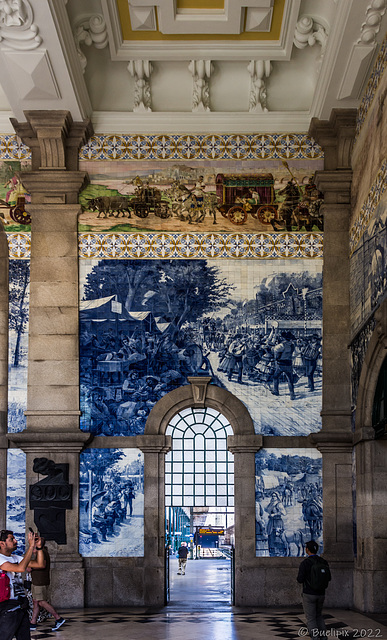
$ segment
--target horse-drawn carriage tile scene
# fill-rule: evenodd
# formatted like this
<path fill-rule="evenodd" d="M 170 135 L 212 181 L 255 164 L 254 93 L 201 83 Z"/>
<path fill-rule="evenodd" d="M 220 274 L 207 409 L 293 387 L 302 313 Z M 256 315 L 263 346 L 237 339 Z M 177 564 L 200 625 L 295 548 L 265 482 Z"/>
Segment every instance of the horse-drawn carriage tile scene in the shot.
<path fill-rule="evenodd" d="M 256 136 L 239 142 L 219 139 L 209 154 L 207 140 L 191 139 L 183 157 L 154 155 L 161 141 L 138 146 L 137 159 L 128 140 L 98 137 L 81 150 L 80 163 L 91 179 L 80 195 L 79 235 L 80 309 L 80 381 L 81 429 L 99 436 L 131 436 L 143 433 L 150 410 L 164 394 L 184 384 L 189 376 L 204 375 L 242 400 L 248 408 L 258 435 L 306 436 L 321 429 L 322 243 L 323 230 L 322 199 L 312 177 L 322 166 L 322 154 L 316 144 L 302 136 L 261 136 L 258 150 Z M 304 539 L 314 535 L 322 543 L 322 502 L 321 455 L 313 449 L 264 449 L 256 455 L 256 555 L 261 556 L 300 555 Z M 10 397 L 9 430 L 25 429 L 27 340 L 28 330 L 29 228 L 28 199 L 17 179 L 16 171 L 28 162 L 27 152 L 22 160 L 3 161 L 4 185 L 1 210 L 8 232 L 11 259 L 10 370 Z M 118 529 L 114 551 L 109 544 L 109 555 L 142 556 L 143 514 L 142 460 L 137 449 L 89 449 L 81 457 L 81 495 L 80 550 L 83 555 L 103 555 L 105 532 L 92 525 L 115 478 L 126 473 L 136 478 L 133 515 L 127 512 Z M 15 526 L 21 506 L 16 493 L 23 485 L 17 478 L 25 474 L 22 457 L 12 456 L 9 462 L 10 501 L 8 516 Z M 277 351 L 285 350 L 289 356 L 278 369 L 275 364 Z M 131 527 L 130 536 L 120 535 L 124 528 Z M 16 321 L 22 308 L 23 323 Z"/>

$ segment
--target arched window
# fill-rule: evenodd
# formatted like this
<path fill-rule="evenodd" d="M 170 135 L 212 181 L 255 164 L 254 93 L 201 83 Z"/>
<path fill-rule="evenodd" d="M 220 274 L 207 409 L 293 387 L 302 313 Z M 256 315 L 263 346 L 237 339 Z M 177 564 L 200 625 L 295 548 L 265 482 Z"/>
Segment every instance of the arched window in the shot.
<path fill-rule="evenodd" d="M 165 464 L 166 506 L 180 506 L 184 507 L 199 506 L 234 506 L 234 468 L 233 455 L 227 451 L 227 436 L 233 434 L 233 430 L 227 419 L 217 411 L 211 408 L 201 409 L 188 408 L 175 415 L 167 427 L 166 435 L 172 435 L 173 445 L 172 451 L 167 454 Z"/>
<path fill-rule="evenodd" d="M 372 425 L 375 430 L 375 437 L 378 438 L 386 434 L 387 420 L 387 356 L 382 365 L 379 375 L 373 403 L 372 420 Z"/>

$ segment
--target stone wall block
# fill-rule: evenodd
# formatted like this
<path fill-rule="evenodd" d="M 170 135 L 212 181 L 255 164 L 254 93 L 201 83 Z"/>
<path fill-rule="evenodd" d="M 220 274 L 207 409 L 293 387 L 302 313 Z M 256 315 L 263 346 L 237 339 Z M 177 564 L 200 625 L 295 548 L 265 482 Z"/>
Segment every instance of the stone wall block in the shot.
<path fill-rule="evenodd" d="M 144 574 L 143 569 L 133 569 L 133 567 L 126 567 L 124 568 L 115 568 L 113 572 L 113 597 L 111 605 L 114 606 L 127 606 L 129 602 L 131 606 L 138 606 L 144 604 L 143 584 L 144 578 Z"/>
<path fill-rule="evenodd" d="M 58 230 L 57 232 L 47 233 L 38 233 L 32 236 L 32 241 L 31 250 L 33 256 L 42 257 L 60 258 L 63 257 L 72 257 L 77 258 L 78 252 L 77 235 L 76 231 L 64 233 Z M 33 265 L 31 260 L 31 269 L 33 272 Z"/>
<path fill-rule="evenodd" d="M 39 282 L 69 282 L 77 286 L 78 286 L 78 266 L 76 261 L 73 256 L 68 257 L 62 257 L 59 261 L 57 257 L 44 257 L 36 258 L 33 263 L 33 267 L 32 271 L 34 279 Z"/>
<path fill-rule="evenodd" d="M 85 581 L 86 585 L 85 596 L 85 607 L 112 606 L 114 605 L 113 596 L 113 569 L 108 566 L 107 561 L 103 567 L 97 567 L 87 568 L 85 572 Z"/>
<path fill-rule="evenodd" d="M 79 407 L 79 389 L 78 385 L 70 386 L 55 385 L 47 386 L 29 383 L 28 394 L 29 398 L 28 405 L 28 409 L 33 411 L 42 410 L 73 410 Z"/>
<path fill-rule="evenodd" d="M 55 306 L 62 307 L 73 307 L 76 313 L 78 308 L 78 289 L 75 288 L 75 283 L 67 282 L 31 282 L 30 289 L 31 300 L 34 300 L 30 307 L 51 307 Z"/>
<path fill-rule="evenodd" d="M 55 357 L 55 360 L 46 359 L 39 362 L 31 359 L 29 366 L 31 380 L 39 380 L 39 385 L 56 386 L 61 385 L 66 386 L 77 385 L 79 380 L 79 368 L 76 361 L 57 360 L 58 356 L 55 351 L 51 353 L 51 357 Z"/>
<path fill-rule="evenodd" d="M 84 568 L 75 569 L 70 566 L 62 567 L 59 565 L 51 569 L 51 583 L 50 590 L 51 598 L 50 600 L 53 606 L 61 610 L 64 608 L 83 608 L 84 604 Z"/>
<path fill-rule="evenodd" d="M 32 231 L 36 234 L 42 233 L 51 235 L 53 233 L 57 234 L 62 230 L 64 234 L 71 232 L 77 232 L 78 215 L 82 212 L 80 205 L 38 205 L 28 204 L 28 210 L 32 219 Z"/>
<path fill-rule="evenodd" d="M 29 347 L 29 353 L 31 361 L 48 360 L 63 361 L 68 360 L 72 361 L 77 359 L 79 350 L 78 339 L 73 335 L 62 335 L 60 340 L 57 339 L 57 335 L 49 335 L 46 333 L 42 336 L 35 336 Z M 77 363 L 73 363 L 74 366 L 78 369 Z"/>
<path fill-rule="evenodd" d="M 74 307 L 69 307 L 60 305 L 53 307 L 51 306 L 34 308 L 34 312 L 30 314 L 29 327 L 29 335 L 34 337 L 47 335 L 58 336 L 74 336 L 78 343 L 78 338 L 76 333 L 78 325 L 78 309 Z M 28 348 L 31 350 L 32 346 L 31 340 Z"/>

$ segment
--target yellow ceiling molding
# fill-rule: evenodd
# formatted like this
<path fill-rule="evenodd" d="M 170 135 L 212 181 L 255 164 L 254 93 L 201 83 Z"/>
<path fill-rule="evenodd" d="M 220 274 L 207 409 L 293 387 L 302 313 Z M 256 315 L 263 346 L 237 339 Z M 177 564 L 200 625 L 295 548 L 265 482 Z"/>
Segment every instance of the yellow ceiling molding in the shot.
<path fill-rule="evenodd" d="M 142 41 L 155 42 L 204 41 L 212 42 L 221 41 L 269 41 L 278 41 L 280 37 L 285 4 L 286 0 L 273 0 L 273 5 L 270 9 L 270 0 L 262 0 L 263 9 L 252 6 L 242 14 L 243 4 L 242 0 L 233 0 L 232 10 L 233 24 L 227 20 L 223 20 L 221 27 L 219 20 L 219 11 L 224 18 L 224 0 L 177 0 L 178 14 L 171 15 L 174 0 L 167 0 L 166 4 L 149 4 L 148 9 L 154 11 L 155 17 L 152 28 L 145 26 L 152 24 L 149 19 L 142 30 L 138 25 L 133 29 L 129 8 L 130 0 L 117 0 L 117 4 L 123 40 L 130 42 Z M 198 21 L 200 10 L 208 12 L 205 27 L 200 29 L 196 32 L 197 25 L 204 21 Z M 189 29 L 189 33 L 166 33 L 177 15 L 173 28 L 180 29 Z M 240 24 L 242 15 L 246 16 L 243 25 L 244 30 L 240 33 Z M 260 22 L 260 16 L 265 14 L 270 15 Z M 270 30 L 264 31 L 265 25 L 270 24 Z M 183 27 L 181 17 L 184 16 L 185 24 Z M 237 5 L 239 12 L 239 22 L 236 11 Z M 136 0 L 132 4 L 136 11 Z M 145 8 L 141 1 L 137 5 Z M 188 10 L 194 11 L 190 16 Z"/>
<path fill-rule="evenodd" d="M 176 0 L 176 6 L 177 12 L 181 11 L 190 10 L 224 10 L 224 0 Z"/>

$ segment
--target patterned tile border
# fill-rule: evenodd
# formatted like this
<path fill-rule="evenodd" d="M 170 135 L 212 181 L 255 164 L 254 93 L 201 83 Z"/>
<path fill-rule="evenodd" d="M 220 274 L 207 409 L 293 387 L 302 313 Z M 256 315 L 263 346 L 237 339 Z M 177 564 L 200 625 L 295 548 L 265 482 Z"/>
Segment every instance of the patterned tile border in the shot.
<path fill-rule="evenodd" d="M 290 134 L 223 135 L 155 135 L 151 136 L 139 135 L 132 136 L 122 135 L 96 135 L 80 150 L 80 159 L 92 161 L 109 160 L 227 160 L 322 158 L 323 154 L 322 150 L 316 142 L 305 135 L 288 133 Z"/>
<path fill-rule="evenodd" d="M 365 91 L 362 101 L 358 110 L 356 129 L 356 136 L 358 136 L 364 123 L 382 77 L 387 64 L 387 35 L 382 44 L 371 75 L 367 85 Z"/>
<path fill-rule="evenodd" d="M 141 233 L 124 234 L 106 233 L 80 233 L 79 238 L 79 255 L 81 259 L 103 258 L 118 259 L 192 259 L 196 258 L 221 259 L 274 259 L 297 258 L 322 258 L 323 252 L 323 233 L 276 233 L 245 234 L 241 233 L 225 234 L 218 233 L 196 234 L 182 234 L 160 233 L 147 234 Z"/>
<path fill-rule="evenodd" d="M 12 134 L 0 134 L 0 160 L 26 160 L 31 158 L 31 152 L 29 148 L 17 139 L 16 135 Z"/>
<path fill-rule="evenodd" d="M 382 165 L 371 188 L 370 192 L 357 217 L 350 229 L 350 254 L 353 254 L 363 235 L 366 230 L 373 215 L 380 201 L 383 194 L 387 187 L 387 159 Z"/>
<path fill-rule="evenodd" d="M 283 134 L 227 135 L 155 135 L 151 136 L 141 135 L 96 135 L 80 150 L 79 159 L 93 161 L 118 160 L 185 160 L 246 160 L 322 158 L 323 154 L 322 150 L 316 142 L 304 134 Z M 30 159 L 31 155 L 29 148 L 19 142 L 15 135 L 0 135 L 0 160 L 23 160 Z"/>
<path fill-rule="evenodd" d="M 8 246 L 10 259 L 29 259 L 31 250 L 31 237 L 30 233 L 22 233 L 7 233 Z"/>
<path fill-rule="evenodd" d="M 274 259 L 297 258 L 323 258 L 323 233 L 303 233 L 217 234 L 213 233 L 203 234 L 181 234 L 159 233 L 152 234 L 136 233 L 127 234 L 103 233 L 79 233 L 79 258 L 84 259 L 98 258 L 123 259 L 158 259 L 162 258 L 185 259 L 191 258 L 226 259 Z M 29 233 L 8 233 L 9 259 L 30 259 L 31 237 Z"/>

